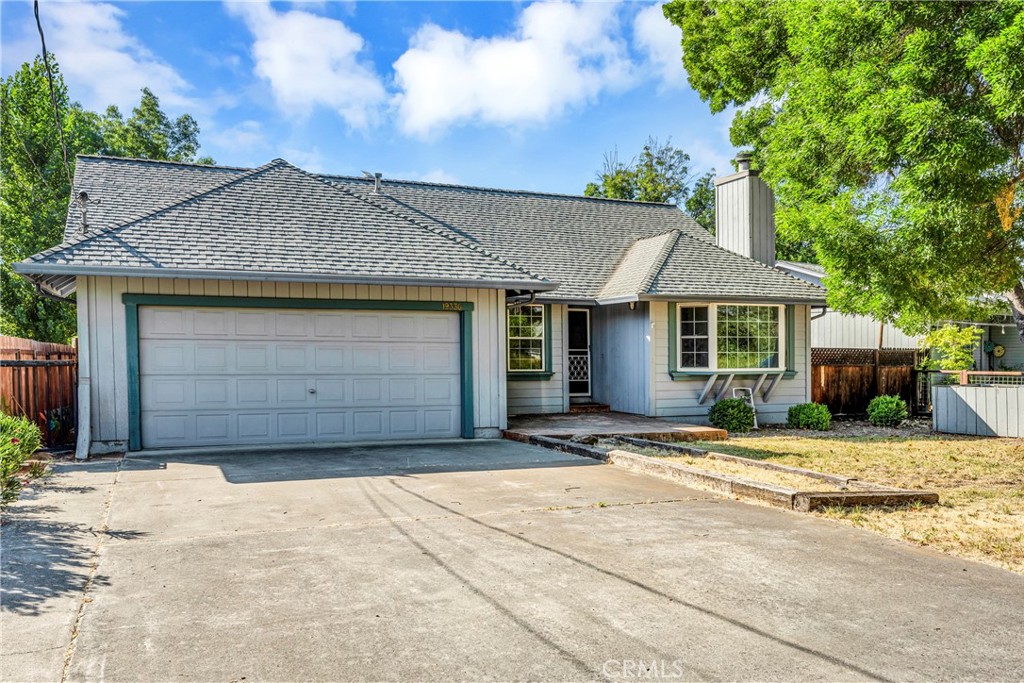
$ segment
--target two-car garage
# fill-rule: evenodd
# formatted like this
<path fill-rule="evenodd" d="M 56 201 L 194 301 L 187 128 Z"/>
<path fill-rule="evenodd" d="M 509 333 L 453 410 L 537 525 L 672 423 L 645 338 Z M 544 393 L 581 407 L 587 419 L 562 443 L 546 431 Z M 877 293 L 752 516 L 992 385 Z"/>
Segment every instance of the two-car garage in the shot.
<path fill-rule="evenodd" d="M 460 313 L 441 310 L 304 309 L 290 308 L 137 305 L 138 415 L 142 448 L 321 442 L 350 442 L 455 437 L 461 434 Z"/>

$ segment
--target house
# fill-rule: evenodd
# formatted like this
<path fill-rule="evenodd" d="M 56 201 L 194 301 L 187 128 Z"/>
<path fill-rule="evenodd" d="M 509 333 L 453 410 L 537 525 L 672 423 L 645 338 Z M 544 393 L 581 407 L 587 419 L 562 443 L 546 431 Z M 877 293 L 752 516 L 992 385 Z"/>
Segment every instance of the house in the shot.
<path fill-rule="evenodd" d="M 917 350 L 924 335 L 909 335 L 890 323 L 883 323 L 869 316 L 845 314 L 832 310 L 813 316 L 811 326 L 811 349 L 858 349 Z M 975 369 L 985 371 L 1024 370 L 1024 343 L 1020 339 L 1012 319 L 1008 314 L 980 322 L 963 322 L 959 324 L 975 326 L 982 330 L 982 336 L 975 352 Z M 822 286 L 826 271 L 820 265 L 781 260 L 776 263 L 777 268 L 817 286 Z"/>
<path fill-rule="evenodd" d="M 810 308 L 824 306 L 823 289 L 775 269 L 772 194 L 744 159 L 740 171 L 717 181 L 718 242 L 676 206 L 418 182 L 310 174 L 279 159 L 254 169 L 79 156 L 64 243 L 15 265 L 15 269 L 53 297 L 77 296 L 80 349 L 80 454 L 174 447 L 500 436 L 509 415 L 566 412 L 574 401 L 595 401 L 628 413 L 705 423 L 710 405 L 737 386 L 752 389 L 762 422 L 783 421 L 789 406 L 810 400 Z"/>

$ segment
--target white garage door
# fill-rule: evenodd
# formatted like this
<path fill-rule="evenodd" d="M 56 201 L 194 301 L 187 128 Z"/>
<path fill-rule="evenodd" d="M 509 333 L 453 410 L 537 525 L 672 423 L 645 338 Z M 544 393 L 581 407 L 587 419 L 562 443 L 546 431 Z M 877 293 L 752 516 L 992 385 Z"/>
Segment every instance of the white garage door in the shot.
<path fill-rule="evenodd" d="M 139 311 L 140 394 L 142 447 L 361 441 L 396 439 L 452 437 L 460 435 L 459 315 L 441 312 L 403 311 L 236 309 L 140 306 Z"/>

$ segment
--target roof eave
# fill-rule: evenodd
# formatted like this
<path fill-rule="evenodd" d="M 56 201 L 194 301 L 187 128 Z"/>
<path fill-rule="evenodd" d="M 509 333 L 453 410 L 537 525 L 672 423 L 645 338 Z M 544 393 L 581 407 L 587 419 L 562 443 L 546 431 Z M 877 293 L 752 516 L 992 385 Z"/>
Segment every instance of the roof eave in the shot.
<path fill-rule="evenodd" d="M 20 262 L 13 264 L 14 271 L 36 284 L 43 284 L 44 277 L 33 276 L 100 276 L 189 279 L 301 282 L 337 284 L 368 284 L 375 285 L 449 287 L 491 289 L 515 289 L 538 292 L 549 291 L 558 288 L 558 283 L 543 280 L 425 278 L 346 275 L 294 272 L 214 270 L 206 269 L 159 269 L 109 266 L 77 266 Z"/>
<path fill-rule="evenodd" d="M 690 302 L 764 303 L 821 306 L 827 305 L 825 298 L 781 296 L 738 296 L 678 294 L 641 294 L 638 300 L 649 301 Z"/>

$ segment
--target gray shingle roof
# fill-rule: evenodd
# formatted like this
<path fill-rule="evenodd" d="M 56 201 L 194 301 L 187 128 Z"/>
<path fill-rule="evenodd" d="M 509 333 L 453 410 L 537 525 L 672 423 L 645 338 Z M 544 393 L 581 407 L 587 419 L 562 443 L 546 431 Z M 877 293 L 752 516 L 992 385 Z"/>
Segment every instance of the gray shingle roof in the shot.
<path fill-rule="evenodd" d="M 246 169 L 84 156 L 78 159 L 74 188 L 90 194 L 89 221 L 93 227 L 107 229 L 135 221 L 109 234 L 83 240 L 77 235 L 79 209 L 70 207 L 66 237 L 74 243 L 40 255 L 17 267 L 20 272 L 37 272 L 40 264 L 64 265 L 64 272 L 86 263 L 118 265 L 127 268 L 227 268 L 307 277 L 385 277 L 518 280 L 517 289 L 556 289 L 543 295 L 546 300 L 581 301 L 627 297 L 720 298 L 822 303 L 825 291 L 782 272 L 717 247 L 712 236 L 676 207 L 671 205 L 385 179 L 381 195 L 373 194 L 373 179 L 325 175 L 314 177 L 279 161 L 255 172 Z M 183 199 L 206 192 L 203 198 Z"/>
<path fill-rule="evenodd" d="M 312 275 L 324 280 L 384 282 L 422 281 L 434 284 L 489 284 L 493 286 L 550 288 L 554 285 L 450 232 L 404 218 L 372 198 L 331 185 L 280 160 L 252 171 L 222 176 L 219 184 L 124 224 L 82 234 L 76 232 L 70 241 L 37 255 L 25 262 L 24 271 L 42 273 L 55 269 L 145 269 L 193 272 L 200 278 L 204 272 Z"/>
<path fill-rule="evenodd" d="M 712 244 L 714 239 L 703 228 L 675 206 L 572 196 L 389 180 L 385 179 L 382 193 L 407 212 L 427 216 L 517 262 L 529 263 L 531 270 L 558 281 L 561 286 L 550 296 L 561 299 L 596 299 L 625 253 L 636 240 L 675 229 Z M 360 178 L 329 177 L 332 181 L 352 187 L 367 187 L 373 181 Z"/>
<path fill-rule="evenodd" d="M 679 237 L 679 232 L 674 230 L 662 234 L 637 240 L 625 253 L 599 294 L 599 299 L 613 299 L 619 297 L 635 295 L 639 292 L 649 292 L 654 279 L 663 267 L 666 259 Z"/>
<path fill-rule="evenodd" d="M 647 292 L 653 296 L 703 300 L 715 299 L 732 300 L 756 300 L 765 299 L 789 303 L 824 303 L 825 294 L 824 290 L 768 266 L 703 241 L 681 234 Z"/>

